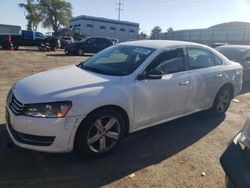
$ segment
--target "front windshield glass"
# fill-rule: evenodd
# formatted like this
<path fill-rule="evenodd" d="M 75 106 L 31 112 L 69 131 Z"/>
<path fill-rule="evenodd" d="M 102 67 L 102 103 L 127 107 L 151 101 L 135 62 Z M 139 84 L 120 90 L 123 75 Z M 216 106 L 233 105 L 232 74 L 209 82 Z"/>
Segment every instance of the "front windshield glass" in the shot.
<path fill-rule="evenodd" d="M 85 42 L 86 40 L 86 38 L 81 40 L 80 39 L 79 43 Z"/>
<path fill-rule="evenodd" d="M 229 48 L 223 47 L 219 47 L 215 49 L 217 50 L 229 59 L 232 60 L 237 60 L 241 59 L 241 57 L 246 50 L 247 49 L 241 48 Z"/>
<path fill-rule="evenodd" d="M 121 76 L 128 75 L 135 71 L 142 63 L 146 59 L 152 54 L 155 49 L 135 46 L 120 45 L 116 45 L 108 48 L 104 50 L 92 57 L 86 61 L 78 65 L 81 68 L 88 71 L 95 72 L 101 74 L 116 76 Z"/>

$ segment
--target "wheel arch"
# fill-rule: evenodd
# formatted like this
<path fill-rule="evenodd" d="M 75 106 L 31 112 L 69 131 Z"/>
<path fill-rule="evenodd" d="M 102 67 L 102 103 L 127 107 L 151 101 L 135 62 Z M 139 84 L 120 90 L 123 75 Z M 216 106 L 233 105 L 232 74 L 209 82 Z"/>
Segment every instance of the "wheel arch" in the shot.
<path fill-rule="evenodd" d="M 234 89 L 234 85 L 232 83 L 228 82 L 229 83 L 226 83 L 220 87 L 220 88 L 217 93 L 221 90 L 221 89 L 226 87 L 230 89 L 230 92 L 233 99 L 234 95 L 234 91 L 235 93 Z"/>
<path fill-rule="evenodd" d="M 87 118 L 92 114 L 97 112 L 101 110 L 108 109 L 112 109 L 117 111 L 120 112 L 123 117 L 125 121 L 125 137 L 129 132 L 130 123 L 128 114 L 125 109 L 117 105 L 103 105 L 105 106 L 101 106 L 97 108 L 96 108 L 87 114 L 86 116 L 81 122 L 78 127 L 76 131 L 76 135 L 80 127 L 82 123 L 83 125 L 85 120 L 86 121 Z"/>

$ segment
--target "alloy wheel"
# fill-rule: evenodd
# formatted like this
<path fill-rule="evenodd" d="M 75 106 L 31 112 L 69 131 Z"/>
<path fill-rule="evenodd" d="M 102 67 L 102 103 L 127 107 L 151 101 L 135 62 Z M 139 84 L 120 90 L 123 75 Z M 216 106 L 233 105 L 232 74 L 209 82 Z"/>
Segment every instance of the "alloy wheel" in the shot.
<path fill-rule="evenodd" d="M 112 116 L 104 116 L 96 120 L 89 130 L 87 137 L 87 142 L 89 147 L 92 151 L 96 153 L 100 153 L 105 152 L 111 149 L 117 142 L 119 140 L 121 129 L 118 119 Z"/>
<path fill-rule="evenodd" d="M 223 90 L 221 93 L 220 91 L 218 103 L 216 109 L 217 107 L 217 111 L 220 113 L 224 113 L 228 107 L 230 103 L 231 97 L 231 96 L 228 90 Z"/>

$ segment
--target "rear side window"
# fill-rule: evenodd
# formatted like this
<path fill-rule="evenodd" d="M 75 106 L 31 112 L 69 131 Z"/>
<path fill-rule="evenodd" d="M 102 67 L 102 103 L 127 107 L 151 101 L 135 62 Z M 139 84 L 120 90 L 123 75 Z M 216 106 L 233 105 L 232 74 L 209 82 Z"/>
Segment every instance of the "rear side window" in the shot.
<path fill-rule="evenodd" d="M 156 71 L 161 71 L 165 74 L 168 74 L 180 72 L 185 70 L 184 57 L 183 49 L 177 49 L 168 51 L 162 53 L 154 59 L 152 63 L 147 67 L 146 71 L 150 71 L 153 69 L 158 70 Z"/>
<path fill-rule="evenodd" d="M 207 50 L 198 48 L 187 48 L 188 55 L 189 61 L 189 67 L 191 70 L 194 69 L 206 68 L 208 67 L 215 66 L 214 58 L 211 53 Z"/>
<path fill-rule="evenodd" d="M 215 64 L 218 65 L 223 65 L 223 61 L 218 57 L 215 55 L 214 56 Z"/>
<path fill-rule="evenodd" d="M 103 38 L 98 38 L 100 39 L 96 39 L 96 43 L 98 44 L 107 45 L 111 43 L 112 42 L 107 39 Z"/>
<path fill-rule="evenodd" d="M 97 41 L 93 38 L 91 38 L 87 40 L 86 43 L 89 44 L 95 44 L 96 42 Z"/>

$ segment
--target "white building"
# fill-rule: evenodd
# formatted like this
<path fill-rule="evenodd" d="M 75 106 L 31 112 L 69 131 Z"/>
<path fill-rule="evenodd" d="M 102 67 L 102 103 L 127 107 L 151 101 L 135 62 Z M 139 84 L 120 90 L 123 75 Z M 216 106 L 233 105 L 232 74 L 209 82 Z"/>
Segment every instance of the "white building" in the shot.
<path fill-rule="evenodd" d="M 139 27 L 139 23 L 130 22 L 126 21 L 121 21 L 110 19 L 105 18 L 82 15 L 83 16 L 78 16 L 71 19 L 70 19 L 69 23 L 69 27 L 73 32 L 77 32 L 89 36 L 97 36 L 102 37 L 117 38 L 120 42 L 132 40 L 137 40 L 138 38 Z"/>

